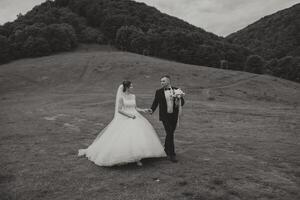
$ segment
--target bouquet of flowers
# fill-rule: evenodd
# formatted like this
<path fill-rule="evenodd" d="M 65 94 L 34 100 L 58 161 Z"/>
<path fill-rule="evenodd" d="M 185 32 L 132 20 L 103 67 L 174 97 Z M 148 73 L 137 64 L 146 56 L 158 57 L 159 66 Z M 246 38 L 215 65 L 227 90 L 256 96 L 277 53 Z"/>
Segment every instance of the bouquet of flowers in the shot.
<path fill-rule="evenodd" d="M 174 89 L 173 92 L 172 97 L 176 99 L 179 99 L 185 95 L 185 94 L 179 87 L 178 89 Z"/>
<path fill-rule="evenodd" d="M 174 89 L 173 91 L 173 95 L 172 93 L 171 98 L 173 98 L 175 100 L 175 104 L 177 107 L 181 105 L 178 104 L 181 104 L 180 100 L 185 94 L 179 87 L 178 89 Z"/>
<path fill-rule="evenodd" d="M 182 114 L 182 111 L 181 98 L 186 95 L 185 94 L 179 87 L 178 89 L 174 89 L 173 92 L 172 97 L 173 97 L 175 101 L 175 105 L 179 108 L 178 121 L 178 127 L 179 125 L 179 119 Z"/>

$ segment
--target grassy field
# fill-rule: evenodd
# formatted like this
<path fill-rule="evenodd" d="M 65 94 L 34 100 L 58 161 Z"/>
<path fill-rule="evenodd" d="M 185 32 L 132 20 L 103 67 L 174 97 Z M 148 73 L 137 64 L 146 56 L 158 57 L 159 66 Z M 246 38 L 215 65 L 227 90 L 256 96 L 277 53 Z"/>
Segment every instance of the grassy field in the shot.
<path fill-rule="evenodd" d="M 0 66 L 0 154 L 1 158 L 0 185 L 0 199 L 29 200 L 33 199 L 54 200 L 70 199 L 75 200 L 95 199 L 100 200 L 151 200 L 187 199 L 204 200 L 250 200 L 254 199 L 267 200 L 300 200 L 300 84 L 268 76 L 189 65 L 117 51 L 108 47 L 86 46 L 74 52 L 39 58 L 19 60 Z M 175 142 L 179 163 L 173 163 L 164 159 L 146 159 L 142 168 L 132 164 L 124 166 L 108 168 L 96 166 L 85 158 L 76 156 L 78 149 L 87 147 L 102 129 L 113 118 L 115 94 L 118 85 L 125 79 L 132 79 L 139 107 L 150 107 L 156 89 L 160 87 L 159 78 L 166 73 L 170 74 L 174 85 L 180 87 L 187 93 L 183 116 L 180 125 L 175 134 Z M 163 143 L 165 134 L 157 112 L 152 116 L 144 115 L 153 124 Z"/>

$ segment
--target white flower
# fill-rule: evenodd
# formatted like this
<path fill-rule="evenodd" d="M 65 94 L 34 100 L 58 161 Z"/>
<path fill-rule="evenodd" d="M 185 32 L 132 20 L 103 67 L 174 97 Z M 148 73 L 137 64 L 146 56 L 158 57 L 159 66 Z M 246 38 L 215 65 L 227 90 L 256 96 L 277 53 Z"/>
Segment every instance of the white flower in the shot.
<path fill-rule="evenodd" d="M 172 97 L 176 98 L 180 98 L 184 96 L 185 94 L 179 87 L 178 89 L 174 89 L 173 92 L 173 93 Z"/>

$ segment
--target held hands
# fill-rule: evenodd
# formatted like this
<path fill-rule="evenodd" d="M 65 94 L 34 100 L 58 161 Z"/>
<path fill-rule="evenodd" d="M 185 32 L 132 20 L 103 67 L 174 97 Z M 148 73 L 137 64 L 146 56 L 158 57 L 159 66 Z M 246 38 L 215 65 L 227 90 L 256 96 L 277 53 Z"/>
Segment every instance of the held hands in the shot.
<path fill-rule="evenodd" d="M 146 113 L 152 114 L 153 113 L 152 109 L 145 109 Z"/>
<path fill-rule="evenodd" d="M 152 114 L 152 110 L 150 109 L 142 109 L 141 112 L 146 113 Z"/>
<path fill-rule="evenodd" d="M 147 113 L 147 109 L 141 109 L 141 112 L 146 113 Z"/>
<path fill-rule="evenodd" d="M 152 109 L 142 109 L 141 112 L 146 113 L 152 114 L 153 113 Z M 133 114 L 131 118 L 134 119 L 137 117 L 134 115 Z"/>

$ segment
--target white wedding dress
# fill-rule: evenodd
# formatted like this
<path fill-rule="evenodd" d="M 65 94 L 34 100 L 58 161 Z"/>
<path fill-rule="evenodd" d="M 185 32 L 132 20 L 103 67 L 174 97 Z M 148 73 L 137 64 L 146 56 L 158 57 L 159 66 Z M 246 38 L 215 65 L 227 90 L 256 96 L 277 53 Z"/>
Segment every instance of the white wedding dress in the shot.
<path fill-rule="evenodd" d="M 114 118 L 108 126 L 104 128 L 90 146 L 86 149 L 80 149 L 78 155 L 80 156 L 85 155 L 91 161 L 100 166 L 108 166 L 119 165 L 138 161 L 143 158 L 156 157 L 165 157 L 166 155 L 159 139 L 153 127 L 136 109 L 136 103 L 135 96 L 131 95 L 126 97 L 122 91 L 122 86 L 120 86 L 117 93 L 115 114 Z M 122 111 L 135 115 L 135 119 L 119 114 L 117 110 L 119 106 L 118 102 L 122 102 Z"/>

